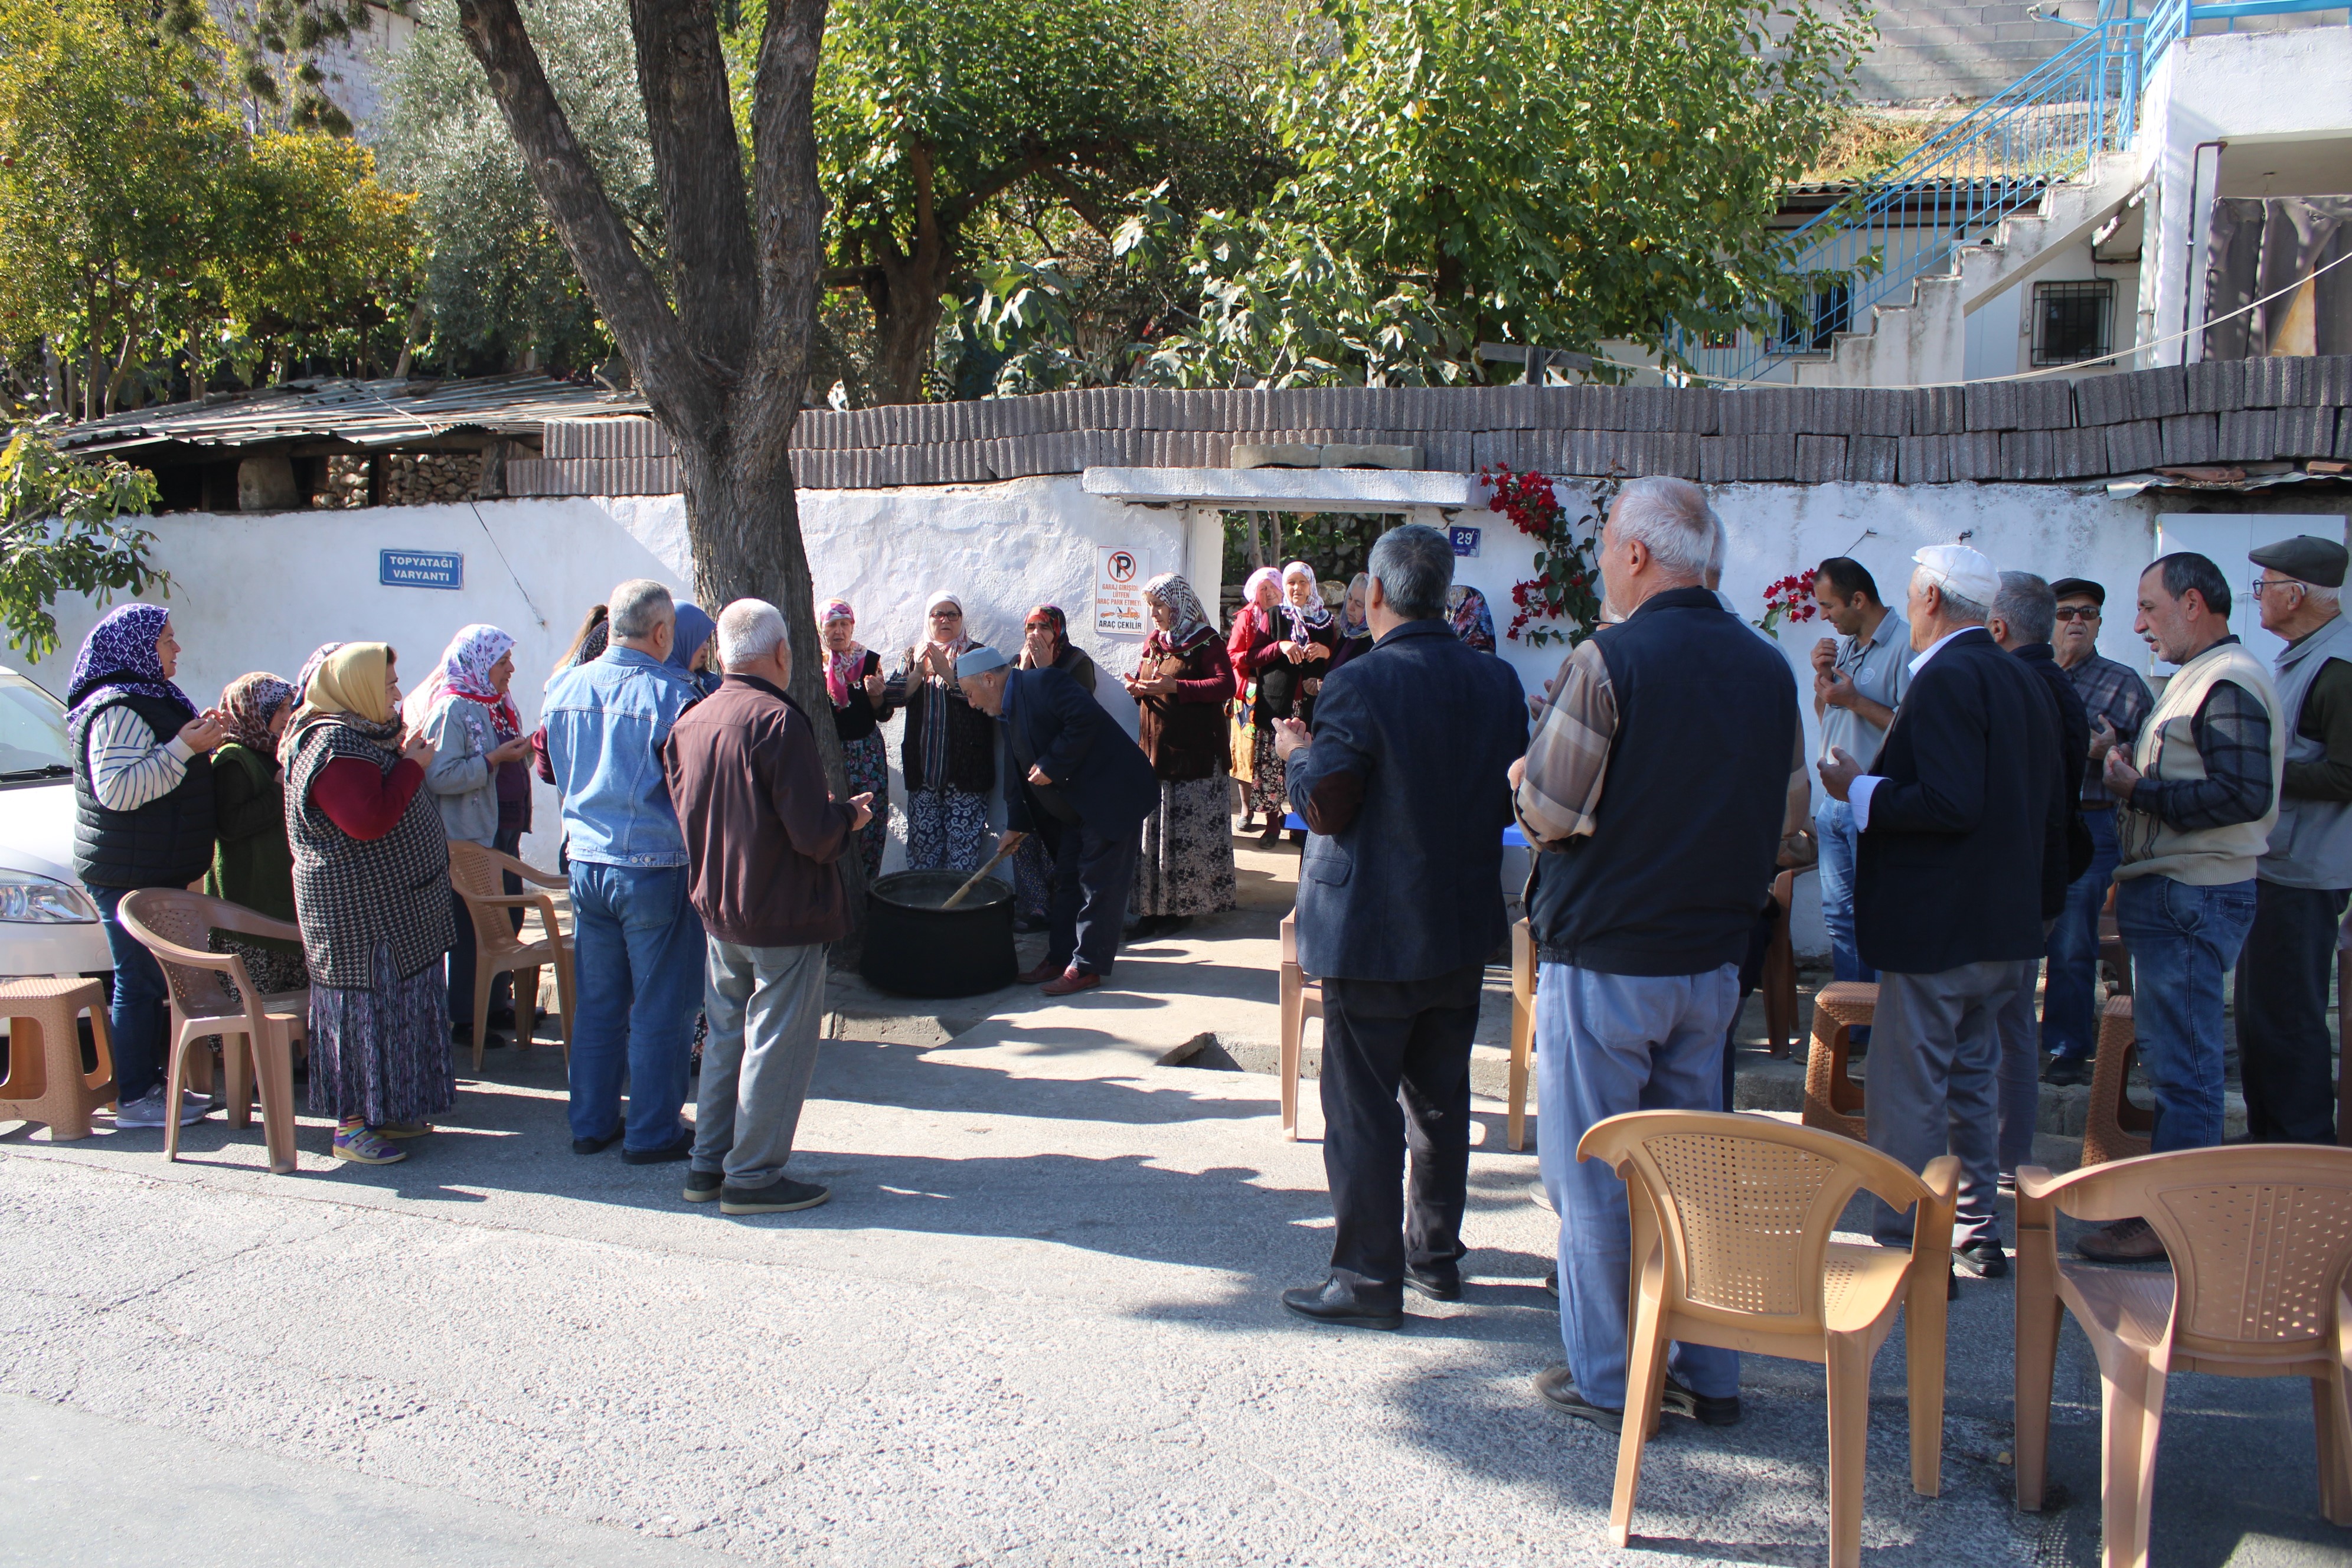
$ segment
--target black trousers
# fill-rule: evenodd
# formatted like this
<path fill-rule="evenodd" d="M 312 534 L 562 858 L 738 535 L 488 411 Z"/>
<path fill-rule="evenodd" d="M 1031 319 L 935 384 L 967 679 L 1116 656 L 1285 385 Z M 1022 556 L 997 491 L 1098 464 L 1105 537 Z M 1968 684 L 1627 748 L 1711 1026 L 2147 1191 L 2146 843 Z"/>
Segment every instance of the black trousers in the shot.
<path fill-rule="evenodd" d="M 1110 973 L 1120 939 L 1139 852 L 1139 831 L 1109 838 L 1085 826 L 1042 817 L 1040 832 L 1051 858 L 1047 911 L 1048 931 L 1047 958 L 1055 963 L 1106 976 Z"/>
<path fill-rule="evenodd" d="M 2235 1016 L 2250 1136 L 2257 1142 L 2335 1142 L 2335 1091 L 2326 1007 L 2347 890 L 2294 889 L 2257 880 L 2255 915 L 2242 949 L 2236 978 Z"/>
<path fill-rule="evenodd" d="M 1449 973 L 1416 982 L 1323 979 L 1324 1034 L 1319 1094 L 1326 1124 L 1324 1159 L 1336 1221 L 1330 1271 L 1368 1297 L 1401 1302 L 1404 1267 L 1441 1269 L 1455 1265 L 1466 1251 L 1460 1240 L 1470 1147 L 1470 1063 L 1485 966 L 1474 963 Z"/>

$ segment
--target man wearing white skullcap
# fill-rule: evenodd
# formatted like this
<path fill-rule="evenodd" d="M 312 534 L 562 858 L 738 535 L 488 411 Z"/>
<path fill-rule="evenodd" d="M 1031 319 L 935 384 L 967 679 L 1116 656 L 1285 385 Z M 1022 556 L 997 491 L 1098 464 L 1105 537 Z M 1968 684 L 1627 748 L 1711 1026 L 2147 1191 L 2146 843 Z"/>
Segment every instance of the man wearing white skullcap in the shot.
<path fill-rule="evenodd" d="M 1962 1163 L 1954 1235 L 1916 1238 L 1917 1246 L 1969 1247 L 1973 1261 L 1998 1257 L 1998 1017 L 2019 986 L 2031 984 L 2042 945 L 2042 858 L 2069 804 L 2057 752 L 2058 720 L 2053 696 L 2023 665 L 2002 651 L 1984 626 L 2000 580 L 1990 560 L 1967 545 L 1931 545 L 1916 552 L 1906 608 L 1915 650 L 1911 681 L 1870 773 L 1841 749 L 1820 770 L 1829 794 L 1850 803 L 1860 836 L 1855 893 L 1855 934 L 1863 960 L 1881 972 L 1865 1108 L 1868 1142 L 1917 1172 L 1948 1149 Z M 1881 1202 L 1874 1231 L 1884 1245 L 1913 1246 L 1913 1219 Z"/>

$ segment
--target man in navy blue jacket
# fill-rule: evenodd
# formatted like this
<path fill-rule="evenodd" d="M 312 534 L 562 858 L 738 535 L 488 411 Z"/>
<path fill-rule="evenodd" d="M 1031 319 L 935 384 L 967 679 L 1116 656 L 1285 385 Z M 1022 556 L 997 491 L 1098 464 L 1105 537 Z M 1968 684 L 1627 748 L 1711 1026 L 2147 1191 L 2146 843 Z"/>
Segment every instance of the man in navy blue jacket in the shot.
<path fill-rule="evenodd" d="M 1057 996 L 1097 987 L 1112 968 L 1134 872 L 1141 824 L 1159 802 L 1159 784 L 1150 761 L 1117 721 L 1065 672 L 1050 667 L 1016 671 L 997 650 L 979 647 L 958 659 L 958 680 L 971 705 L 1000 719 L 1013 765 L 1007 773 L 1007 847 L 1033 830 L 1045 839 L 1051 859 L 1046 960 L 1019 978 Z"/>
<path fill-rule="evenodd" d="M 1399 1328 L 1406 1284 L 1437 1300 L 1457 1300 L 1469 1146 L 1469 1063 L 1486 961 L 1507 936 L 1500 887 L 1501 834 L 1511 819 L 1507 770 L 1524 750 L 1527 715 L 1518 679 L 1503 660 L 1464 646 L 1443 617 L 1454 557 L 1443 531 L 1409 524 L 1382 535 L 1370 556 L 1368 618 L 1375 644 L 1324 679 L 1311 731 L 1295 720 L 1276 725 L 1291 807 L 1308 823 L 1297 904 L 1299 963 L 1321 981 L 1326 1037 L 1319 1085 L 1326 1122 L 1324 1158 L 1336 1215 L 1330 1273 L 1323 1284 L 1285 1291 L 1286 1307 L 1315 1321 Z M 1408 1145 L 1412 1153 L 1409 1202 L 1401 1179 Z"/>

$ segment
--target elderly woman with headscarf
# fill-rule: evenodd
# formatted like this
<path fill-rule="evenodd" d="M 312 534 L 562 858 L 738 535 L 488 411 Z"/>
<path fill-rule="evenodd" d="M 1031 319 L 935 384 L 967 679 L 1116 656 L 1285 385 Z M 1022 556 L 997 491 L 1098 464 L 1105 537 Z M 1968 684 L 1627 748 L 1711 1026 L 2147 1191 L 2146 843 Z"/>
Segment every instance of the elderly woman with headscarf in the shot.
<path fill-rule="evenodd" d="M 454 1103 L 456 1085 L 442 963 L 453 933 L 446 832 L 425 781 L 436 759 L 434 746 L 421 732 L 404 732 L 394 650 L 381 642 L 356 642 L 314 655 L 298 710 L 280 744 L 296 901 L 311 984 L 308 1022 L 310 1110 L 336 1119 L 333 1154 L 354 1163 L 389 1163 L 406 1156 L 384 1140 L 417 1135 Z"/>
<path fill-rule="evenodd" d="M 173 681 L 179 650 L 166 609 L 132 603 L 111 610 L 95 625 L 74 660 L 67 695 L 77 803 L 74 866 L 99 913 L 115 966 L 110 1027 L 118 1092 L 117 1128 L 161 1128 L 173 1114 L 184 1124 L 204 1114 L 202 1101 L 166 1110 L 163 1086 L 169 996 L 163 973 L 152 956 L 120 921 L 117 911 L 125 895 L 141 888 L 184 889 L 211 864 L 217 828 L 212 753 L 227 733 L 217 714 L 202 713 Z"/>
<path fill-rule="evenodd" d="M 1247 737 L 1236 736 L 1237 766 L 1245 781 L 1255 785 L 1255 757 L 1260 732 L 1255 722 L 1255 703 L 1253 684 L 1259 673 L 1258 651 L 1266 645 L 1264 636 L 1275 616 L 1281 595 L 1281 573 L 1273 567 L 1259 567 L 1245 579 L 1241 604 L 1227 637 L 1227 654 L 1234 673 L 1234 696 L 1242 700 L 1236 711 L 1236 723 L 1248 731 Z M 1241 831 L 1247 831 L 1253 824 L 1259 798 L 1254 787 L 1245 796 Z"/>
<path fill-rule="evenodd" d="M 1223 717 L 1234 682 L 1229 657 L 1192 584 L 1175 573 L 1152 577 L 1144 589 L 1156 626 L 1126 687 L 1139 705 L 1139 742 L 1160 782 L 1160 804 L 1146 819 L 1129 908 L 1141 916 L 1132 934 L 1137 939 L 1164 936 L 1187 927 L 1192 917 L 1236 908 L 1236 883 L 1227 807 L 1228 737 Z"/>
<path fill-rule="evenodd" d="M 1497 652 L 1495 626 L 1490 608 L 1482 593 L 1475 588 L 1457 584 L 1449 590 L 1447 600 L 1447 618 L 1457 638 L 1473 650 L 1492 653 Z"/>
<path fill-rule="evenodd" d="M 820 606 L 818 617 L 825 652 L 825 682 L 843 755 L 849 795 L 871 794 L 873 816 L 858 834 L 859 849 L 868 885 L 877 877 L 888 837 L 888 779 L 886 744 L 879 729 L 887 688 L 879 656 L 856 640 L 856 612 L 846 601 L 835 598 Z"/>
<path fill-rule="evenodd" d="M 445 651 L 439 665 L 404 705 L 411 727 L 433 745 L 436 758 L 425 782 L 450 839 L 474 843 L 513 856 L 530 825 L 529 739 L 521 731 L 519 712 L 509 694 L 516 638 L 495 626 L 474 624 L 459 629 Z M 447 965 L 449 1022 L 457 1043 L 470 1045 L 477 982 L 477 935 L 467 908 L 453 891 L 450 907 L 455 929 Z M 510 974 L 502 973 L 494 978 L 489 1027 L 517 1027 Z M 509 896 L 521 892 L 520 878 L 505 872 L 502 884 Z M 514 928 L 521 926 L 521 910 L 507 911 Z"/>
<path fill-rule="evenodd" d="M 979 646 L 966 635 L 963 607 L 956 595 L 940 591 L 926 603 L 927 638 L 908 649 L 901 669 L 887 682 L 883 717 L 902 707 L 908 711 L 902 745 L 902 769 L 908 795 L 908 849 L 909 868 L 977 870 L 983 861 L 982 845 L 988 832 L 988 797 L 995 784 L 996 721 L 967 702 L 956 675 L 956 659 Z"/>
<path fill-rule="evenodd" d="M 1339 624 L 1320 597 L 1313 568 L 1303 561 L 1294 561 L 1282 570 L 1283 601 L 1269 617 L 1253 654 L 1257 668 L 1258 696 L 1255 710 L 1255 805 L 1267 815 L 1260 846 L 1270 847 L 1280 839 L 1287 809 L 1285 767 L 1274 743 L 1276 721 L 1293 718 L 1310 724 L 1314 694 L 1329 670 L 1339 642 Z"/>
<path fill-rule="evenodd" d="M 716 665 L 715 619 L 693 603 L 678 602 L 674 606 L 676 617 L 672 648 L 663 662 L 685 676 L 699 695 L 708 696 L 718 688 L 723 679 Z"/>
<path fill-rule="evenodd" d="M 1024 648 L 1014 663 L 1019 669 L 1056 668 L 1070 676 L 1089 696 L 1095 692 L 1098 671 L 1093 658 L 1070 642 L 1066 614 L 1059 606 L 1048 604 L 1033 608 L 1024 621 Z M 1033 835 L 1022 840 L 1010 861 L 1014 872 L 1016 931 L 1030 932 L 1046 931 L 1052 861 L 1042 836 Z"/>
<path fill-rule="evenodd" d="M 217 710 L 228 737 L 213 753 L 216 847 L 203 886 L 206 894 L 291 925 L 297 921 L 278 742 L 294 712 L 297 698 L 292 685 L 272 673 L 256 672 L 238 677 L 223 690 Z M 212 951 L 234 952 L 243 958 L 248 977 L 265 995 L 299 991 L 310 984 L 299 942 L 242 936 L 217 931 L 212 933 Z"/>
<path fill-rule="evenodd" d="M 1374 641 L 1368 621 L 1369 574 L 1360 571 L 1350 580 L 1339 616 L 1339 635 L 1340 642 L 1331 662 L 1331 668 L 1336 669 L 1370 648 Z"/>

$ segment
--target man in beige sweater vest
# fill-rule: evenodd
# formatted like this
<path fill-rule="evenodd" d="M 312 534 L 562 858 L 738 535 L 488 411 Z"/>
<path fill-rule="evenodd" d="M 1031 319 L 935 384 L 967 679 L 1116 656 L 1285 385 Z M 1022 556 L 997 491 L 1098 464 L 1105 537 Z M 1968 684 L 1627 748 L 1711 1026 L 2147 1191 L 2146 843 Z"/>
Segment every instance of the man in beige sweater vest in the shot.
<path fill-rule="evenodd" d="M 2105 783 L 2118 802 L 2117 929 L 2133 957 L 2135 1020 L 2140 1053 L 2156 1099 L 2155 1152 L 2221 1142 L 2225 1038 L 2222 979 L 2237 960 L 2256 910 L 2255 869 L 2277 816 L 2285 742 L 2270 671 L 2229 632 L 2230 589 L 2217 566 L 2203 555 L 2179 552 L 2157 560 L 2140 577 L 2136 627 L 2163 660 L 2178 666 L 2127 757 L 2119 746 L 2106 756 Z M 2084 1235 L 2077 1249 L 2096 1261 L 2141 1261 L 2162 1256 L 2162 1246 L 2144 1221 L 2135 1217 Z"/>

